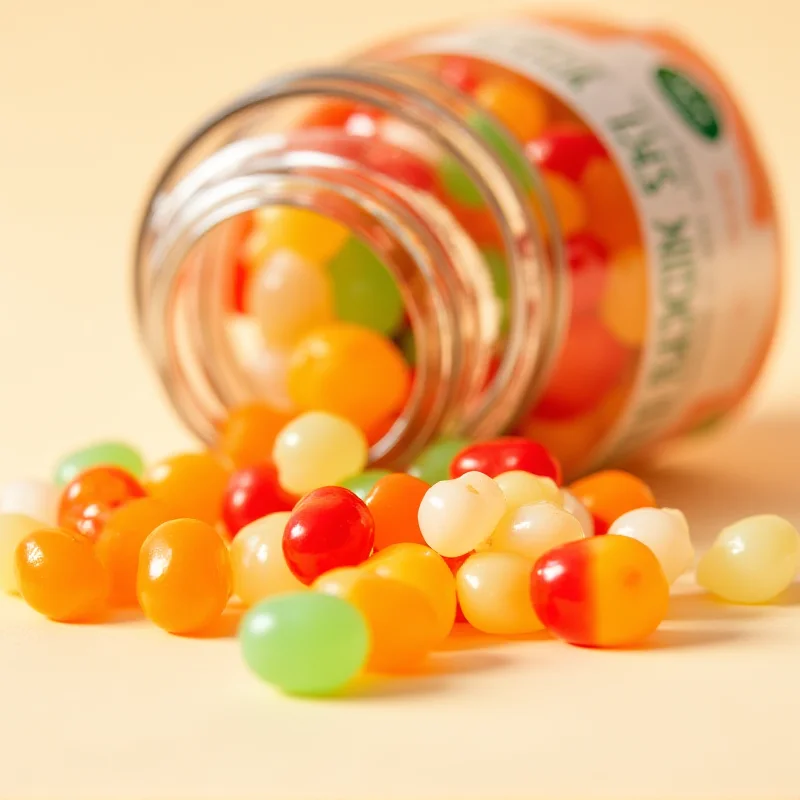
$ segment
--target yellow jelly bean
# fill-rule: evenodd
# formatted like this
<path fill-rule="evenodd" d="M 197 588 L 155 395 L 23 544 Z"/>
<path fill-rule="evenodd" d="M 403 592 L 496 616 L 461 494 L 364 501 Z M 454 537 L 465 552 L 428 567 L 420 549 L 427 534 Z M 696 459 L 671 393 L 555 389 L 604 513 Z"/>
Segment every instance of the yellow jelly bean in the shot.
<path fill-rule="evenodd" d="M 548 502 L 560 507 L 564 504 L 560 490 L 552 479 L 519 470 L 515 470 L 500 474 L 494 479 L 500 488 L 506 500 L 507 513 L 513 511 L 522 506 L 534 504 L 540 502 Z"/>
<path fill-rule="evenodd" d="M 49 527 L 44 523 L 36 520 L 26 515 L 13 513 L 0 514 L 0 592 L 13 593 L 18 593 L 19 589 L 15 566 L 15 555 L 17 547 L 21 541 L 33 532 Z"/>
<path fill-rule="evenodd" d="M 545 502 L 541 502 L 523 506 L 503 517 L 488 542 L 480 547 L 484 549 L 518 553 L 533 562 L 550 549 L 574 541 L 584 538 L 584 532 L 580 522 L 575 516 L 557 505 Z"/>
<path fill-rule="evenodd" d="M 773 515 L 761 515 L 746 518 L 722 530 L 712 546 L 702 557 L 697 568 L 697 581 L 704 588 L 729 602 L 747 604 L 766 603 L 778 596 L 794 579 L 800 566 L 800 536 L 794 526 L 783 518 Z"/>
<path fill-rule="evenodd" d="M 522 144 L 541 135 L 547 121 L 547 106 L 544 96 L 535 86 L 518 80 L 502 77 L 485 81 L 479 86 L 474 95 L 477 102 L 496 117 Z"/>
<path fill-rule="evenodd" d="M 532 606 L 530 587 L 533 562 L 520 554 L 503 552 L 479 552 L 469 557 L 459 569 L 456 580 L 458 600 L 466 620 L 477 629 L 490 634 L 509 635 L 529 633 L 544 628 Z"/>
<path fill-rule="evenodd" d="M 632 347 L 640 345 L 645 336 L 648 312 L 648 291 L 647 272 L 643 253 L 640 247 L 632 247 L 619 251 L 613 255 L 609 262 L 606 285 L 602 300 L 601 314 L 604 325 L 622 343 Z"/>

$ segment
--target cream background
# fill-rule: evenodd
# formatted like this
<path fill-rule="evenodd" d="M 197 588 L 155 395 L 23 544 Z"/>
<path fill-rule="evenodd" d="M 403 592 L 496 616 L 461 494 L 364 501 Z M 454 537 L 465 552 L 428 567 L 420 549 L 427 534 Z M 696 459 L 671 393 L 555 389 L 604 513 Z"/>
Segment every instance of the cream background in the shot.
<path fill-rule="evenodd" d="M 800 717 L 800 591 L 780 606 L 764 610 L 717 607 L 680 597 L 653 648 L 629 653 L 596 653 L 538 641 L 441 654 L 428 677 L 368 687 L 354 699 L 317 703 L 281 701 L 245 674 L 232 640 L 177 640 L 141 624 L 75 628 L 47 624 L 11 600 L 0 600 L 0 798 L 45 797 L 120 798 L 457 798 L 800 797 L 797 721 Z M 0 478 L 47 475 L 56 456 L 92 439 L 116 435 L 140 444 L 151 457 L 191 444 L 162 397 L 136 339 L 130 301 L 130 256 L 138 215 L 159 164 L 197 120 L 239 91 L 279 69 L 327 60 L 380 36 L 462 15 L 491 12 L 489 0 L 413 0 L 377 5 L 364 0 L 294 0 L 290 2 L 155 0 L 0 0 Z M 744 421 L 707 442 L 675 448 L 650 469 L 662 502 L 686 508 L 700 541 L 736 515 L 772 510 L 800 521 L 798 493 L 800 306 L 796 281 L 789 280 L 789 314 L 762 389 Z M 800 161 L 797 150 L 800 7 L 792 0 L 603 0 L 604 13 L 679 26 L 719 65 L 748 109 L 773 169 L 790 235 L 800 203 Z"/>

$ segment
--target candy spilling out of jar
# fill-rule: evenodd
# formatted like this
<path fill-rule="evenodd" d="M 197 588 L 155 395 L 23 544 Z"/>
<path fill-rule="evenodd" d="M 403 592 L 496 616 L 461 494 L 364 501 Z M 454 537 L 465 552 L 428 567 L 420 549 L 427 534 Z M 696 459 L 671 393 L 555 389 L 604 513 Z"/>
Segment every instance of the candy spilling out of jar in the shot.
<path fill-rule="evenodd" d="M 319 410 L 268 426 L 266 407 L 252 406 L 232 413 L 214 450 L 176 455 L 131 473 L 127 468 L 142 462 L 135 450 L 117 444 L 86 449 L 60 463 L 55 476 L 69 477 L 53 513 L 52 492 L 21 481 L 0 488 L 0 587 L 52 620 L 77 623 L 101 620 L 119 608 L 138 606 L 149 621 L 173 635 L 201 634 L 220 620 L 232 598 L 247 608 L 238 633 L 244 662 L 259 678 L 290 694 L 323 695 L 341 691 L 363 672 L 390 674 L 412 672 L 449 636 L 457 621 L 497 637 L 548 635 L 585 648 L 630 647 L 646 640 L 667 616 L 670 586 L 694 564 L 688 521 L 680 511 L 658 507 L 650 489 L 634 475 L 617 470 L 598 473 L 562 487 L 558 461 L 539 443 L 512 436 L 485 442 L 433 444 L 407 472 L 366 470 L 366 435 L 349 420 Z M 791 584 L 800 569 L 800 535 L 790 523 L 777 516 L 757 516 L 730 525 L 698 562 L 697 581 L 712 594 L 734 603 L 769 603 Z"/>

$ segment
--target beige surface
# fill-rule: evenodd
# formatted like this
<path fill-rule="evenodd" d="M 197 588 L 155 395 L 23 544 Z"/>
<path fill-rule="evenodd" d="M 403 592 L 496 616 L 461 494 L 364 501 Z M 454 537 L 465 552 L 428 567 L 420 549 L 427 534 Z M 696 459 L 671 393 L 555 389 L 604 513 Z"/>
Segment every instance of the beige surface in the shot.
<path fill-rule="evenodd" d="M 231 639 L 181 640 L 138 623 L 80 627 L 50 625 L 11 600 L 0 600 L 0 798 L 365 798 L 654 798 L 659 797 L 798 798 L 797 756 L 800 713 L 800 592 L 794 591 L 784 605 L 767 609 L 735 609 L 679 598 L 653 648 L 627 653 L 590 652 L 542 641 L 456 649 L 435 658 L 430 676 L 369 687 L 353 699 L 313 703 L 281 700 L 246 674 Z M 489 0 L 416 0 L 374 5 L 365 0 L 212 3 L 199 0 L 76 2 L 0 0 L 0 464 L 0 478 L 46 474 L 56 456 L 74 446 L 105 435 L 128 437 L 153 456 L 189 443 L 160 395 L 136 342 L 129 302 L 129 261 L 136 216 L 158 163 L 190 125 L 223 100 L 277 69 L 326 59 L 380 35 L 467 13 L 490 11 Z M 800 323 L 789 319 L 763 390 L 747 420 L 712 441 L 670 452 L 652 471 L 662 501 L 685 508 L 701 540 L 736 515 L 761 511 L 781 512 L 800 523 L 796 473 L 800 436 L 796 365 L 800 351 Z M 605 0 L 603 7 L 629 17 L 671 20 L 684 28 L 723 67 L 749 108 L 775 169 L 788 221 L 800 202 L 796 96 L 798 11 L 793 0 Z M 800 308 L 796 290 L 790 287 L 790 307 Z"/>

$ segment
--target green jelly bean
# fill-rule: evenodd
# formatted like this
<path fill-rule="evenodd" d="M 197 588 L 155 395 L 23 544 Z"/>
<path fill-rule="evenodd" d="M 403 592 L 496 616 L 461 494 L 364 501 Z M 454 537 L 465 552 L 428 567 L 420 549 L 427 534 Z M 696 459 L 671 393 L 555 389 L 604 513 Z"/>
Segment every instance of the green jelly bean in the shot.
<path fill-rule="evenodd" d="M 341 481 L 339 485 L 350 490 L 357 495 L 360 499 L 365 500 L 367 496 L 377 482 L 384 477 L 393 473 L 391 471 L 383 469 L 371 469 Z"/>
<path fill-rule="evenodd" d="M 441 183 L 449 196 L 459 204 L 468 208 L 479 209 L 485 206 L 484 198 L 477 186 L 468 175 L 456 159 L 449 157 L 444 157 L 437 166 L 438 177 Z"/>
<path fill-rule="evenodd" d="M 452 462 L 458 453 L 471 443 L 468 439 L 460 438 L 447 438 L 439 440 L 423 450 L 408 470 L 409 474 L 422 480 L 431 485 L 450 478 L 449 469 Z"/>
<path fill-rule="evenodd" d="M 341 598 L 314 592 L 295 592 L 281 595 L 265 600 L 252 607 L 243 618 L 239 632 L 239 640 L 245 662 L 257 676 L 288 694 L 327 695 L 338 691 L 361 670 L 367 658 L 370 646 L 370 634 L 365 619 L 354 606 Z"/>
<path fill-rule="evenodd" d="M 385 265 L 366 244 L 356 237 L 351 237 L 331 260 L 328 265 L 333 285 L 335 313 L 338 319 L 363 326 L 390 337 L 401 326 L 404 316 L 404 301 L 394 277 Z"/>
<path fill-rule="evenodd" d="M 469 124 L 484 140 L 494 151 L 527 191 L 533 189 L 533 180 L 531 167 L 519 146 L 514 143 L 505 132 L 501 129 L 488 117 L 481 114 L 476 114 L 470 119 Z"/>
<path fill-rule="evenodd" d="M 489 269 L 495 294 L 501 306 L 500 329 L 501 334 L 506 334 L 508 330 L 509 318 L 510 283 L 507 263 L 501 251 L 494 248 L 486 248 L 481 251 Z"/>
<path fill-rule="evenodd" d="M 104 465 L 120 467 L 136 477 L 141 477 L 144 471 L 144 463 L 141 455 L 136 449 L 125 443 L 111 441 L 98 443 L 68 454 L 56 466 L 54 477 L 55 484 L 59 486 L 65 485 L 71 481 L 80 473 L 92 467 Z"/>

